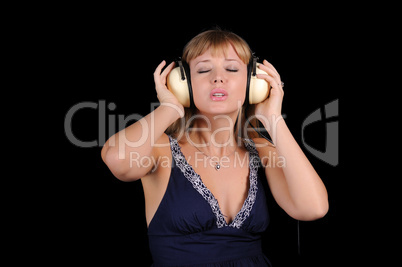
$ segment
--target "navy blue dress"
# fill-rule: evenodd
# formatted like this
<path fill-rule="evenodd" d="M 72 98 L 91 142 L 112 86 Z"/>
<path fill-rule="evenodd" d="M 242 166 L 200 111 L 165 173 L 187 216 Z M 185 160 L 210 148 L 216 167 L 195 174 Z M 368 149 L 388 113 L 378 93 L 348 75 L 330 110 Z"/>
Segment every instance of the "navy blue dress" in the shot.
<path fill-rule="evenodd" d="M 226 222 L 216 199 L 210 191 L 203 183 L 200 177 L 187 162 L 176 139 L 169 137 L 172 154 L 172 170 L 166 191 L 158 208 L 149 225 L 148 232 L 150 249 L 154 262 L 153 266 L 271 266 L 269 261 L 262 251 L 261 246 L 261 235 L 267 228 L 269 221 L 268 210 L 264 190 L 258 175 L 258 169 L 260 162 L 258 154 L 252 141 L 245 142 L 249 155 L 249 172 L 250 188 L 246 199 L 241 209 L 230 224 Z"/>

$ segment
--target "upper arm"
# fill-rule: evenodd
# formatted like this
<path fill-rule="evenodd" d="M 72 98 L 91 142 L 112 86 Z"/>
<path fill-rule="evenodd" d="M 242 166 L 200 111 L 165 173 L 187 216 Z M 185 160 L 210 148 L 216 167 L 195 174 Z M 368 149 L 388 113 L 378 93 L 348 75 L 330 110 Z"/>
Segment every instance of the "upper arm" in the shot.
<path fill-rule="evenodd" d="M 147 155 L 142 155 L 136 151 L 131 151 L 125 155 L 125 159 L 119 159 L 119 153 L 107 153 L 109 146 L 107 141 L 101 152 L 102 158 L 111 171 L 119 180 L 126 181 L 134 181 L 142 178 L 148 174 L 156 169 L 161 161 L 161 157 L 167 153 L 166 151 L 170 151 L 169 140 L 168 136 L 164 133 L 152 146 L 151 154 Z"/>
<path fill-rule="evenodd" d="M 296 212 L 294 204 L 290 195 L 288 186 L 283 169 L 286 163 L 286 159 L 278 155 L 276 148 L 268 141 L 262 138 L 256 138 L 252 140 L 254 141 L 261 160 L 262 164 L 264 168 L 269 187 L 274 198 L 277 203 L 289 216 L 294 217 L 296 216 Z"/>

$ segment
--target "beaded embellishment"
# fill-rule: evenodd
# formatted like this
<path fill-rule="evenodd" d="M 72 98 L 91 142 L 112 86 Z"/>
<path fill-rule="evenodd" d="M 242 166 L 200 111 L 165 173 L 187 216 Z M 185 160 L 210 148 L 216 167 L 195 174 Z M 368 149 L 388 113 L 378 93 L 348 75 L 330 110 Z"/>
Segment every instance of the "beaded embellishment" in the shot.
<path fill-rule="evenodd" d="M 201 179 L 200 175 L 197 174 L 192 167 L 186 160 L 176 139 L 169 136 L 172 153 L 177 166 L 192 185 L 195 190 L 207 201 L 216 217 L 216 223 L 218 228 L 226 226 L 237 228 L 241 227 L 243 223 L 249 216 L 256 199 L 257 189 L 258 191 L 257 182 L 257 173 L 260 160 L 254 142 L 249 139 L 245 140 L 245 145 L 249 153 L 249 176 L 250 186 L 247 198 L 244 202 L 242 207 L 230 224 L 227 224 L 221 211 L 217 200 L 212 193 L 204 184 Z"/>

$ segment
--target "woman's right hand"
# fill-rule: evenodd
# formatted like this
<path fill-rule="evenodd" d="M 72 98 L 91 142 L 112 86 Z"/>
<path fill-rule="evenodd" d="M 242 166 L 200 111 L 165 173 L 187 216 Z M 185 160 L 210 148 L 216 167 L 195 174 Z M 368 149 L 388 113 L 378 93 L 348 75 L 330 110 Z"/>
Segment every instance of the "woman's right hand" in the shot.
<path fill-rule="evenodd" d="M 154 78 L 156 91 L 157 93 L 157 97 L 161 105 L 169 106 L 175 109 L 179 112 L 181 118 L 182 117 L 184 116 L 184 108 L 183 106 L 174 95 L 167 87 L 167 85 L 166 87 L 167 77 L 170 72 L 174 67 L 175 63 L 173 62 L 170 64 L 162 71 L 163 67 L 166 65 L 166 61 L 164 59 L 158 66 L 155 71 L 154 74 Z"/>

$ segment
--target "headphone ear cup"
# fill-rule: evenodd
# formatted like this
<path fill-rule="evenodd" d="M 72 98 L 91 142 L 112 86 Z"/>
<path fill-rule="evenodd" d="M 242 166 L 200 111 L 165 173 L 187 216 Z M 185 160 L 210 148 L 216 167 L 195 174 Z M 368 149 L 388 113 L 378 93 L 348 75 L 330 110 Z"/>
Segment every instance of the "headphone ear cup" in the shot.
<path fill-rule="evenodd" d="M 263 79 L 258 79 L 256 75 L 252 75 L 255 74 L 267 74 L 266 72 L 258 68 L 258 65 L 261 63 L 256 63 L 255 72 L 256 73 L 250 73 L 249 83 L 248 96 L 249 100 L 249 104 L 256 104 L 262 102 L 267 98 L 269 94 L 269 90 L 270 86 L 268 82 L 267 82 Z"/>
<path fill-rule="evenodd" d="M 181 104 L 185 107 L 189 107 L 191 106 L 192 92 L 191 87 L 191 83 L 188 79 L 189 75 L 189 71 L 186 71 L 183 66 L 181 62 L 179 62 L 179 67 L 174 68 L 169 74 L 167 78 L 167 87 L 176 97 Z"/>

